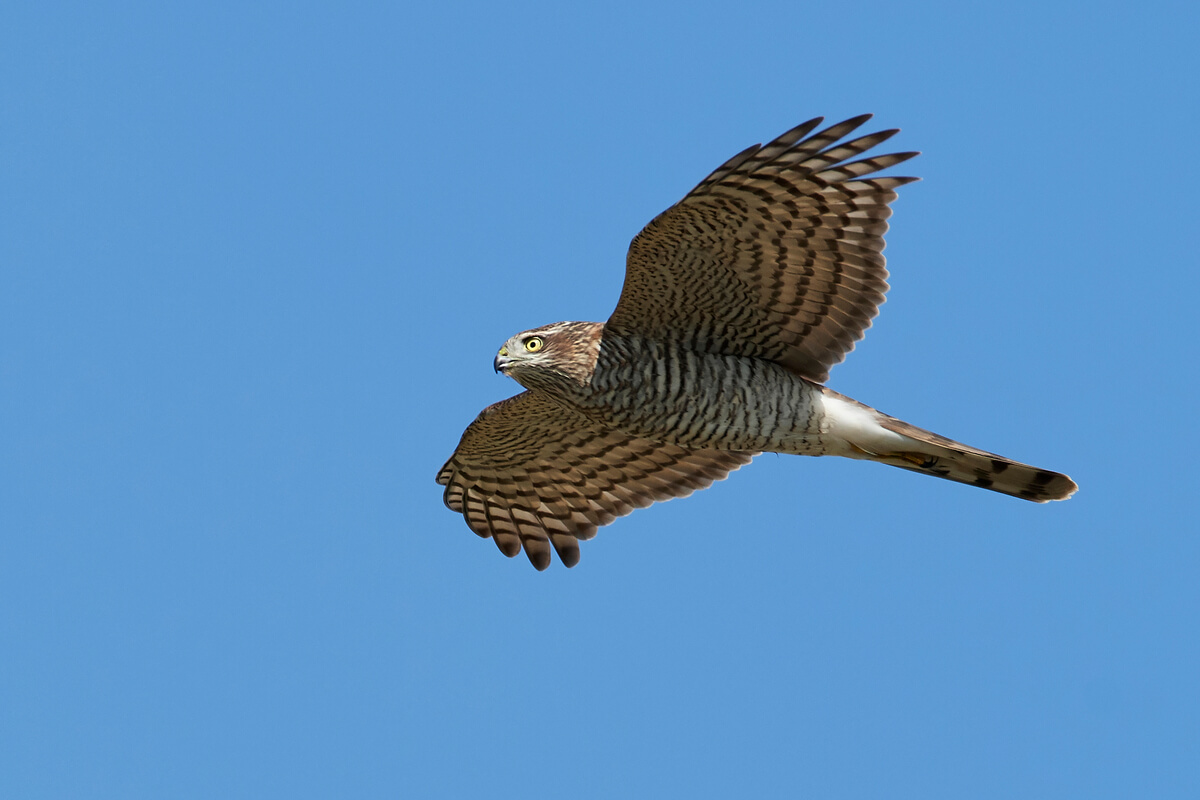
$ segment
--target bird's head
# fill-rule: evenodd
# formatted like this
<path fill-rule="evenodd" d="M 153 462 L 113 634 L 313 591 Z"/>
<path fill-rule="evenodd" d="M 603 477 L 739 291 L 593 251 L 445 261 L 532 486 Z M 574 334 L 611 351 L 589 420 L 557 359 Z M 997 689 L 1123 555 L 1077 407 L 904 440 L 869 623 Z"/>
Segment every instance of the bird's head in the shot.
<path fill-rule="evenodd" d="M 585 386 L 589 383 L 596 362 L 603 325 L 599 323 L 579 322 L 561 322 L 522 332 L 510 338 L 500 349 L 494 361 L 494 370 L 513 378 L 527 388 L 540 388 L 551 389 L 570 385 Z"/>

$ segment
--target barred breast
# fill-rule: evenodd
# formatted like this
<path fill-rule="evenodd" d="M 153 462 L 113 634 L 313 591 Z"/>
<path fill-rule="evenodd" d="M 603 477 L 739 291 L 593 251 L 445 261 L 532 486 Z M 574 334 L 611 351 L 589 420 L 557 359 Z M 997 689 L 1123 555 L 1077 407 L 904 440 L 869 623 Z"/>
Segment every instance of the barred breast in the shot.
<path fill-rule="evenodd" d="M 773 363 L 759 359 L 697 352 L 680 343 L 632 337 L 604 336 L 589 389 L 579 403 L 608 424 L 640 437 L 667 442 L 685 447 L 755 451 L 778 450 L 780 441 L 789 441 L 789 452 L 818 454 L 823 451 L 820 433 L 823 414 L 819 387 Z"/>

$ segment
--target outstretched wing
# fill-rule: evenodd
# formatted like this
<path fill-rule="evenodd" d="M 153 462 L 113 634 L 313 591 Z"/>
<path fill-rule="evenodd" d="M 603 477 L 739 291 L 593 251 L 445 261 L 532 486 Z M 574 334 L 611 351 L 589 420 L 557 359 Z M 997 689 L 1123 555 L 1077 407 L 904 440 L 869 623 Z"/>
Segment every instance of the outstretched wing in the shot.
<path fill-rule="evenodd" d="M 523 548 L 537 570 L 549 567 L 551 544 L 568 568 L 579 561 L 578 540 L 591 538 L 599 527 L 652 502 L 685 496 L 708 486 L 751 460 L 755 453 L 711 450 L 691 450 L 595 427 L 587 417 L 558 404 L 536 391 L 527 391 L 486 408 L 466 430 L 456 451 L 438 474 L 437 482 L 445 486 L 444 501 L 451 510 L 462 513 L 469 527 L 481 537 L 492 537 L 505 556 L 513 557 Z"/>
<path fill-rule="evenodd" d="M 628 252 L 625 285 L 607 329 L 616 333 L 675 338 L 704 351 L 769 359 L 812 381 L 825 382 L 830 367 L 841 361 L 868 327 L 887 291 L 883 238 L 896 188 L 918 179 L 909 177 L 863 177 L 917 156 L 913 151 L 852 160 L 898 132 L 889 130 L 835 144 L 871 117 L 864 114 L 808 136 L 823 119 L 810 120 L 766 145 L 749 148 L 722 165 L 679 202 L 651 221 L 634 239 Z"/>

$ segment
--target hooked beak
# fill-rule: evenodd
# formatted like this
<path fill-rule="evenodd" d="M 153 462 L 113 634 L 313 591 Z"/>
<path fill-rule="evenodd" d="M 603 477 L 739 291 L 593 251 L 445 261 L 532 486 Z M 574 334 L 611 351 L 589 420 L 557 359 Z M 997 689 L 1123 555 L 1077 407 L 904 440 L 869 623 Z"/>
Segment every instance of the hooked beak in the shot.
<path fill-rule="evenodd" d="M 507 347 L 502 347 L 494 360 L 494 369 L 496 373 L 505 372 L 510 361 L 508 354 Z"/>

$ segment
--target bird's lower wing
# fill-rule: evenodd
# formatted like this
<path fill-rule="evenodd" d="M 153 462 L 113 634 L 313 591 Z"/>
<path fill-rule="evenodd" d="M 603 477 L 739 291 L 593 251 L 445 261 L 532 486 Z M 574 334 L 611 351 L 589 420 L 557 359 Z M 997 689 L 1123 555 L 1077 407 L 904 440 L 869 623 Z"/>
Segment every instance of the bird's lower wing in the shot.
<path fill-rule="evenodd" d="M 469 527 L 480 536 L 493 538 L 500 550 L 511 558 L 523 549 L 539 571 L 549 567 L 551 545 L 567 567 L 575 566 L 579 559 L 578 540 L 592 538 L 598 527 L 653 502 L 686 496 L 721 479 L 753 458 L 754 452 L 698 450 L 642 439 L 601 427 L 587 417 L 534 391 L 528 391 L 486 408 L 466 430 L 457 449 L 437 475 L 437 482 L 445 486 L 444 501 L 451 510 L 462 513 Z"/>

